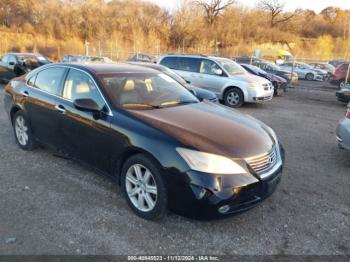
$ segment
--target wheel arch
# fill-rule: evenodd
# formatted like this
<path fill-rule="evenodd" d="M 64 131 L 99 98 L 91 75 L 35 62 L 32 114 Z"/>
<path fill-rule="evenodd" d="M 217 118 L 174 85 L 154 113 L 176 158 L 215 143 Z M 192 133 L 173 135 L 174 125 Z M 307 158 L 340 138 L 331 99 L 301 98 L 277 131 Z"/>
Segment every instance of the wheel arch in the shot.
<path fill-rule="evenodd" d="M 236 88 L 237 88 L 242 91 L 243 95 L 243 102 L 247 100 L 246 99 L 248 96 L 248 91 L 244 88 L 240 87 L 237 85 L 229 85 L 225 87 L 222 93 L 222 98 L 224 98 L 226 92 L 231 89 Z"/>
<path fill-rule="evenodd" d="M 160 162 L 158 160 L 152 153 L 140 148 L 136 147 L 131 147 L 126 149 L 125 149 L 121 156 L 116 159 L 115 158 L 113 162 L 114 164 L 116 160 L 116 164 L 114 166 L 113 175 L 115 178 L 118 184 L 121 185 L 121 172 L 126 161 L 133 156 L 138 154 L 142 154 L 146 155 L 156 162 L 158 164 L 161 166 L 162 166 Z"/>
<path fill-rule="evenodd" d="M 226 86 L 223 90 L 222 95 L 222 99 L 224 99 L 225 93 L 229 90 L 235 88 L 240 89 L 243 94 L 243 102 L 245 102 L 248 96 L 248 93 L 246 89 L 244 88 L 242 88 L 236 85 L 230 85 Z"/>
<path fill-rule="evenodd" d="M 22 108 L 20 106 L 16 105 L 15 105 L 11 108 L 10 113 L 10 117 L 12 125 L 13 125 L 13 118 L 17 112 L 22 110 Z"/>

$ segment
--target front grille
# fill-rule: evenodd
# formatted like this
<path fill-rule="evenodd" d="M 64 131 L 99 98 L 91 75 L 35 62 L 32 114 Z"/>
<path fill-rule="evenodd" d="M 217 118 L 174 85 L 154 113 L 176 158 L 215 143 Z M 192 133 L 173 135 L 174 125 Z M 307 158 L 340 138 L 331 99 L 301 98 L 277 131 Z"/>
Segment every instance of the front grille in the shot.
<path fill-rule="evenodd" d="M 250 167 L 259 175 L 264 173 L 271 169 L 275 165 L 277 161 L 277 157 L 276 148 L 274 147 L 270 152 L 265 154 L 254 157 L 248 158 L 246 160 Z"/>

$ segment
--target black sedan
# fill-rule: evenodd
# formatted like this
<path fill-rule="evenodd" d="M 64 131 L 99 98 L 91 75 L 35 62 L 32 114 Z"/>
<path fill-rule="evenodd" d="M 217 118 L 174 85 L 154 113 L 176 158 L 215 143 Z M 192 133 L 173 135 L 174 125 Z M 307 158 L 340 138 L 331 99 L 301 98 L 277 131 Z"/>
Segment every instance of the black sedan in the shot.
<path fill-rule="evenodd" d="M 51 63 L 47 58 L 40 54 L 24 53 L 9 53 L 5 55 L 0 59 L 0 82 L 7 82 L 14 77 L 23 75 L 38 67 Z"/>
<path fill-rule="evenodd" d="M 282 91 L 286 92 L 287 87 L 287 80 L 286 80 L 283 78 L 273 74 L 265 72 L 265 71 L 253 65 L 247 64 L 241 64 L 242 67 L 250 73 L 264 78 L 268 80 L 273 84 L 274 88 L 274 95 L 279 95 L 283 92 Z"/>
<path fill-rule="evenodd" d="M 219 101 L 215 93 L 205 89 L 197 87 L 188 82 L 187 81 L 172 70 L 167 67 L 158 64 L 143 62 L 127 62 L 130 64 L 141 66 L 154 69 L 159 71 L 171 77 L 185 87 L 195 95 L 201 101 L 206 99 L 207 100 L 218 103 Z"/>
<path fill-rule="evenodd" d="M 273 130 L 256 119 L 208 101 L 200 101 L 190 92 L 177 82 L 168 76 L 152 69 L 129 65 L 107 64 L 54 64 L 41 67 L 24 76 L 12 80 L 5 88 L 4 104 L 12 124 L 17 144 L 24 150 L 33 150 L 37 144 L 46 145 L 67 157 L 87 163 L 100 172 L 109 175 L 119 183 L 130 207 L 139 216 L 146 219 L 153 219 L 164 214 L 167 208 L 183 215 L 199 218 L 210 218 L 225 217 L 248 209 L 256 205 L 274 192 L 280 180 L 283 166 L 284 152 Z"/>

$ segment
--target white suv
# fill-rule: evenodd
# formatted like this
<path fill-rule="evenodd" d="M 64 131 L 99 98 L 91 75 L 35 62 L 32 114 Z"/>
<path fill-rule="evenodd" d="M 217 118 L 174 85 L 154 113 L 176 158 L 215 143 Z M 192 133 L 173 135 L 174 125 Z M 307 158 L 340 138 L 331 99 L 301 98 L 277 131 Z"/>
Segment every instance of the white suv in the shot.
<path fill-rule="evenodd" d="M 231 107 L 239 107 L 245 102 L 255 102 L 271 100 L 274 92 L 272 83 L 265 79 L 248 73 L 247 71 L 238 64 L 230 59 L 215 57 L 196 55 L 166 55 L 161 57 L 158 63 L 174 70 L 186 80 L 199 87 L 207 89 L 215 93 L 221 101 L 223 99 L 224 104 Z"/>

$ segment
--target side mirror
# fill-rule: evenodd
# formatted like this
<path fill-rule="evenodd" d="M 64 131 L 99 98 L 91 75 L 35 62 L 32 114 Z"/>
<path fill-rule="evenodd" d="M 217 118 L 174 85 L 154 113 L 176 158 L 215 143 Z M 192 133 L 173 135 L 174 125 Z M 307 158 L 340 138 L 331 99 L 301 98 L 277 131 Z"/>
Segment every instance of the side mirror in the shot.
<path fill-rule="evenodd" d="M 191 81 L 185 79 L 185 80 L 187 84 L 191 84 Z"/>
<path fill-rule="evenodd" d="M 95 118 L 99 118 L 101 111 L 101 109 L 94 100 L 90 99 L 86 98 L 88 99 L 75 99 L 73 103 L 75 108 L 81 111 L 89 112 L 93 113 Z"/>
<path fill-rule="evenodd" d="M 223 71 L 220 69 L 216 69 L 215 71 L 215 75 L 222 76 L 223 75 Z"/>

